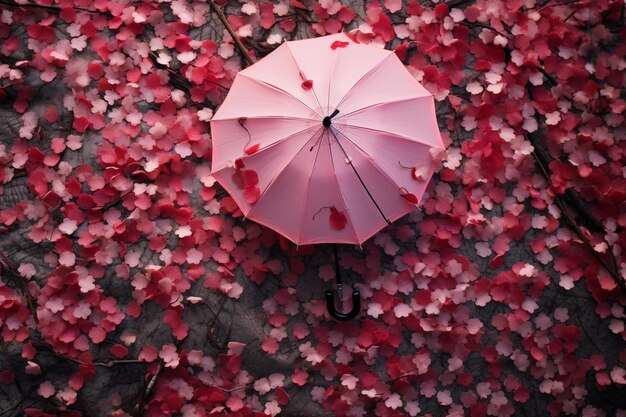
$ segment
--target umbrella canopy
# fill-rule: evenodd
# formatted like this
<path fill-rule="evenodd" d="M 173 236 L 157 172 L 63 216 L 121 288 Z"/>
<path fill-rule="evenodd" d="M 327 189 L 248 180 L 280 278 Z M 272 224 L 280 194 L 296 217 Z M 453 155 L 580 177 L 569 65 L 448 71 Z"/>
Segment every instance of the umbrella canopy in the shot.
<path fill-rule="evenodd" d="M 360 244 L 390 223 L 415 209 L 438 163 L 444 148 L 437 125 L 433 97 L 408 71 L 392 51 L 357 43 L 344 33 L 312 39 L 286 42 L 260 61 L 238 73 L 229 93 L 211 121 L 213 146 L 212 174 L 230 194 L 246 217 L 273 229 L 297 244 L 340 243 Z"/>

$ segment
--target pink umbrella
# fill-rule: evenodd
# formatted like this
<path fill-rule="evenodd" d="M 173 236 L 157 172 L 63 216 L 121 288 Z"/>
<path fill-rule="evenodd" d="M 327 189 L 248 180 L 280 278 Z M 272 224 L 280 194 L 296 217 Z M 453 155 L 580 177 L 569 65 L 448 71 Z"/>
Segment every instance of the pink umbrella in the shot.
<path fill-rule="evenodd" d="M 326 243 L 361 244 L 387 225 L 415 209 L 445 149 L 437 125 L 433 97 L 408 71 L 393 52 L 356 42 L 344 33 L 312 39 L 286 42 L 265 58 L 238 73 L 229 93 L 211 121 L 213 147 L 212 174 L 230 194 L 246 217 L 273 229 L 298 245 Z"/>

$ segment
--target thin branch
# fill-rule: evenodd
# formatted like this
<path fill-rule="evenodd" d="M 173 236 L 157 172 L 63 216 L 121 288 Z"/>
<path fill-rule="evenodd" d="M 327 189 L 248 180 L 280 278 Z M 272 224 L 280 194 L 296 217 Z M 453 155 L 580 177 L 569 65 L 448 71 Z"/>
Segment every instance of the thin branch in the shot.
<path fill-rule="evenodd" d="M 548 165 L 549 161 L 539 153 L 539 147 L 532 133 L 525 135 L 525 136 L 533 146 L 534 150 L 532 154 L 543 176 L 553 191 L 556 204 L 563 215 L 569 228 L 577 235 L 584 245 L 593 255 L 609 274 L 621 290 L 626 293 L 626 282 L 620 275 L 616 268 L 612 268 L 600 253 L 596 251 L 590 241 L 585 235 L 576 220 L 569 214 L 562 194 L 558 193 L 551 181 Z M 582 218 L 587 219 L 584 223 L 598 224 L 602 224 L 585 210 L 581 210 L 575 203 L 572 206 Z M 549 75 L 539 64 L 537 68 L 548 80 L 556 85 L 554 78 Z M 533 100 L 533 93 L 532 86 L 529 82 L 526 87 L 530 99 Z M 609 252 L 613 255 L 611 245 L 607 243 Z M 567 195 L 567 200 L 575 200 L 572 195 Z"/>
<path fill-rule="evenodd" d="M 471 1 L 469 0 L 452 0 L 454 1 L 445 2 L 446 5 L 450 8 L 460 7 Z"/>
<path fill-rule="evenodd" d="M 544 5 L 537 10 L 537 12 L 540 12 L 547 8 L 563 6 L 568 6 L 576 4 L 581 2 L 578 0 L 575 0 L 571 1 L 566 1 L 558 3 L 554 3 L 550 4 L 549 2 Z"/>
<path fill-rule="evenodd" d="M 538 156 L 536 151 L 533 151 L 533 156 L 537 164 L 540 168 L 542 174 L 550 187 L 554 192 L 555 201 L 561 212 L 564 216 L 567 224 L 575 233 L 589 251 L 590 250 L 598 261 L 610 275 L 620 289 L 624 292 L 626 292 L 626 283 L 623 278 L 620 277 L 619 273 L 612 268 L 608 263 L 594 248 L 590 241 L 584 234 L 577 222 L 570 215 L 560 195 L 556 190 L 551 180 L 547 167 L 545 167 L 540 157 Z M 533 140 L 529 134 L 528 138 L 531 143 L 536 149 L 534 138 Z M 609 246 L 609 251 L 611 251 L 610 244 Z"/>
<path fill-rule="evenodd" d="M 230 336 L 230 329 L 224 343 L 220 344 L 214 339 L 213 334 L 215 330 L 215 325 L 218 320 L 226 301 L 226 296 L 223 296 L 217 312 L 216 313 L 205 299 L 204 304 L 208 307 L 212 315 L 214 316 L 212 321 L 207 330 L 207 337 L 210 344 L 217 349 L 221 350 L 225 349 L 227 342 Z"/>
<path fill-rule="evenodd" d="M 403 373 L 397 377 L 389 379 L 387 381 L 383 381 L 387 384 L 389 384 L 406 377 L 417 376 L 419 375 L 414 372 L 418 370 L 418 369 L 419 368 L 415 367 L 411 369 L 410 370 Z"/>
<path fill-rule="evenodd" d="M 238 48 L 250 65 L 255 63 L 257 61 L 250 54 L 247 48 L 243 44 L 234 31 L 228 22 L 226 17 L 222 11 L 215 3 L 213 0 L 207 0 L 211 8 L 217 15 L 220 20 L 228 32 Z"/>
<path fill-rule="evenodd" d="M 131 415 L 134 417 L 141 415 L 143 411 L 146 404 L 146 401 L 154 387 L 163 369 L 163 362 L 159 361 L 158 364 L 157 369 L 155 373 L 150 379 L 143 392 L 139 401 L 132 410 Z"/>
<path fill-rule="evenodd" d="M 544 76 L 550 82 L 552 87 L 556 86 L 558 84 L 554 77 L 545 71 L 545 70 L 542 65 L 537 65 L 536 67 Z"/>
<path fill-rule="evenodd" d="M 470 22 L 464 21 L 460 24 L 471 28 L 476 27 L 487 29 L 506 38 L 508 38 L 509 37 L 505 34 L 496 29 L 492 26 L 484 23 L 478 22 Z"/>
<path fill-rule="evenodd" d="M 127 364 L 147 364 L 147 362 L 143 360 L 135 359 L 127 359 L 123 360 L 112 360 L 105 362 L 94 362 L 90 365 L 97 366 L 111 368 L 116 365 Z M 79 361 L 76 361 L 80 364 L 89 365 L 88 363 L 83 363 Z"/>
<path fill-rule="evenodd" d="M 148 362 L 138 359 L 125 359 L 117 360 L 86 362 L 65 355 L 57 352 L 44 340 L 35 340 L 35 347 L 40 350 L 44 350 L 50 353 L 58 358 L 72 362 L 79 365 L 86 366 L 93 366 L 111 368 L 117 365 L 140 364 L 148 365 Z"/>
<path fill-rule="evenodd" d="M 56 13 L 60 13 L 63 9 L 59 6 L 53 5 L 48 5 L 31 2 L 22 4 L 12 2 L 4 1 L 0 1 L 0 4 L 3 4 L 9 6 L 23 8 L 38 8 L 48 10 Z M 90 13 L 94 13 L 106 15 L 109 15 L 109 13 L 104 11 L 96 10 L 89 9 L 75 6 L 73 9 Z"/>
<path fill-rule="evenodd" d="M 37 304 L 35 299 L 30 293 L 26 279 L 20 275 L 17 269 L 9 259 L 5 251 L 0 254 L 0 265 L 1 269 L 7 276 L 12 278 L 15 283 L 19 286 L 22 294 L 26 300 L 30 314 L 36 324 L 38 324 L 38 319 L 36 309 Z"/>
<path fill-rule="evenodd" d="M 249 388 L 251 386 L 249 385 L 245 385 L 234 387 L 229 389 L 216 385 L 207 384 L 206 386 L 220 390 L 227 393 L 231 393 L 240 390 L 244 390 Z"/>
<path fill-rule="evenodd" d="M 99 206 L 95 206 L 90 209 L 90 210 L 95 211 L 105 211 L 114 206 L 123 200 L 123 198 L 130 194 L 133 190 L 132 188 L 124 193 L 116 197 L 111 201 L 103 205 Z"/>
<path fill-rule="evenodd" d="M 27 280 L 21 276 L 5 252 L 0 252 L 0 265 L 5 276 L 12 278 L 14 282 L 20 286 L 20 290 L 27 302 L 30 314 L 34 321 L 36 326 L 38 325 L 38 319 L 36 311 L 36 301 L 30 293 L 27 287 Z M 42 338 L 38 347 L 48 351 L 57 357 L 80 365 L 90 365 L 110 368 L 116 365 L 123 364 L 132 364 L 145 363 L 147 362 L 137 359 L 113 360 L 104 362 L 100 361 L 90 363 L 84 362 L 57 352 L 53 349 L 51 345 Z M 34 330 L 38 332 L 37 326 Z"/>
<path fill-rule="evenodd" d="M 182 77 L 179 73 L 175 71 L 171 68 L 165 65 L 159 63 L 157 55 L 153 52 L 149 50 L 149 56 L 151 61 L 156 68 L 165 70 L 169 72 L 171 78 L 172 76 L 175 80 L 175 83 L 172 83 L 174 87 L 179 89 L 188 93 L 190 87 L 193 87 L 193 84 L 186 79 Z M 229 88 L 215 81 L 205 79 L 203 82 L 209 83 L 217 86 L 227 91 Z"/>

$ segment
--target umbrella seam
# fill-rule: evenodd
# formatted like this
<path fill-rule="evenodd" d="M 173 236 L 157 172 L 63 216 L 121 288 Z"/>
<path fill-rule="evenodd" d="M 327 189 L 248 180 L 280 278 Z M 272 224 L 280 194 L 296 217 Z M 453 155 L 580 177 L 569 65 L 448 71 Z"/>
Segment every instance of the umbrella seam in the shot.
<path fill-rule="evenodd" d="M 244 74 L 240 75 L 259 84 L 264 85 L 275 90 L 280 92 L 285 95 L 294 99 L 300 103 L 321 118 L 323 117 L 317 112 L 301 100 L 287 91 L 275 85 L 259 79 L 248 76 Z"/>
<path fill-rule="evenodd" d="M 254 119 L 282 119 L 286 118 L 300 120 L 313 121 L 317 121 L 316 119 L 294 116 L 255 116 L 251 117 L 246 118 L 251 120 Z M 242 117 L 236 117 L 218 118 L 214 117 L 209 121 L 212 122 L 216 122 L 236 120 L 240 119 Z"/>
<path fill-rule="evenodd" d="M 332 133 L 333 137 L 343 152 L 348 163 L 351 167 L 357 178 L 367 193 L 370 199 L 374 204 L 381 215 L 384 219 L 387 224 L 391 224 L 388 218 L 382 210 L 378 203 L 369 190 L 367 186 L 361 176 L 358 172 L 353 162 L 351 157 L 350 157 L 334 132 L 332 128 L 330 128 L 330 132 Z M 391 182 L 395 184 L 394 180 Z"/>
<path fill-rule="evenodd" d="M 262 154 L 265 150 L 271 149 L 277 145 L 282 143 L 286 140 L 293 138 L 293 137 L 303 133 L 310 129 L 317 127 L 319 126 L 311 126 L 306 128 L 299 131 L 295 132 L 272 143 L 258 150 L 254 154 L 246 155 L 245 152 L 239 157 L 244 158 L 249 158 L 258 155 Z M 216 172 L 225 168 L 228 168 L 228 163 L 231 161 L 227 161 L 211 172 Z M 230 141 L 226 143 L 231 143 Z"/>
<path fill-rule="evenodd" d="M 287 49 L 292 60 L 294 64 L 298 70 L 300 75 L 305 78 L 308 79 L 299 65 L 290 47 L 289 46 L 289 42 L 285 42 L 286 48 Z M 315 92 L 315 85 L 314 83 L 311 89 L 321 111 L 324 116 L 324 112 L 322 106 L 316 93 Z"/>
<path fill-rule="evenodd" d="M 407 187 L 401 187 L 390 175 L 384 168 L 377 164 L 375 159 L 366 151 L 358 145 L 346 135 L 344 133 L 337 130 L 337 132 L 344 136 L 348 142 L 352 145 L 365 156 L 365 159 L 369 160 L 372 166 L 381 174 L 385 177 L 387 181 L 394 185 L 397 189 L 406 188 Z M 405 200 L 404 202 L 410 206 L 413 205 Z"/>
<path fill-rule="evenodd" d="M 333 171 L 333 176 L 336 180 L 340 196 L 346 211 L 348 211 L 350 218 L 350 224 L 352 228 L 354 238 L 357 242 L 361 242 L 360 238 L 358 234 L 356 226 L 353 222 L 353 219 L 348 205 L 342 191 L 342 187 L 336 172 L 331 143 L 329 136 L 328 145 L 330 154 L 330 158 L 331 164 Z"/>
<path fill-rule="evenodd" d="M 279 172 L 275 175 L 258 197 L 257 201 L 260 201 L 263 196 L 272 186 L 289 165 L 291 164 L 296 157 L 305 147 L 311 140 L 317 134 L 317 130 L 302 146 L 294 155 L 284 166 L 280 168 Z M 256 206 L 255 204 L 249 212 L 249 214 L 253 212 Z"/>
<path fill-rule="evenodd" d="M 339 108 L 343 103 L 349 96 L 351 91 L 360 83 L 365 79 L 369 78 L 373 74 L 377 72 L 387 61 L 391 56 L 395 56 L 394 52 L 388 51 L 390 53 L 380 61 L 377 65 L 373 67 L 364 74 L 348 89 L 346 93 L 342 98 L 335 106 L 335 108 Z"/>
<path fill-rule="evenodd" d="M 333 55 L 331 65 L 329 65 L 328 77 L 327 100 L 327 105 L 326 107 L 330 115 L 330 99 L 331 87 L 332 77 L 339 52 L 336 48 Z M 341 49 L 343 48 L 339 48 L 337 49 Z"/>
<path fill-rule="evenodd" d="M 229 196 L 231 196 L 235 194 L 232 187 L 228 184 L 226 180 L 222 181 L 219 177 L 220 176 L 215 176 L 216 181 L 225 189 Z M 240 204 L 235 201 L 237 205 L 237 206 L 241 211 L 244 217 L 244 218 L 248 216 L 247 215 L 244 211 L 240 205 Z M 251 208 L 247 211 L 250 212 Z M 216 174 L 220 174 L 219 172 Z"/>
<path fill-rule="evenodd" d="M 315 158 L 313 162 L 306 189 L 305 190 L 305 194 L 300 208 L 300 212 L 304 214 L 309 192 L 311 181 L 313 177 L 313 173 L 318 159 L 320 150 L 322 146 L 317 146 Z M 303 215 L 300 223 L 300 227 L 298 231 L 297 244 L 301 241 L 302 237 L 303 224 L 305 219 Z M 322 135 L 321 133 L 320 138 L 324 135 L 325 130 L 322 130 Z"/>
<path fill-rule="evenodd" d="M 336 119 L 336 122 L 340 120 L 344 117 L 350 116 L 356 114 L 360 112 L 369 110 L 373 108 L 389 104 L 400 103 L 413 100 L 417 100 L 421 99 L 432 98 L 432 95 L 425 95 L 427 96 L 408 97 L 400 99 L 376 103 L 354 110 L 348 113 L 343 114 Z"/>
<path fill-rule="evenodd" d="M 403 210 L 392 215 L 388 216 L 388 218 L 392 223 L 403 216 L 411 213 L 416 209 L 420 209 L 419 205 L 415 205 L 413 209 L 407 212 Z M 336 131 L 341 134 L 351 143 L 368 157 L 370 160 L 375 161 L 368 152 L 363 149 L 352 140 L 346 135 L 338 130 Z M 393 184 L 398 185 L 389 175 L 383 168 L 376 164 L 372 163 L 373 166 L 383 173 Z M 430 169 L 428 179 L 424 181 L 424 190 L 428 186 L 436 168 L 436 166 Z M 381 230 L 382 228 L 377 227 L 375 231 L 370 233 L 361 243 L 366 241 Z M 404 140 L 406 140 L 402 137 L 399 137 L 395 135 L 390 135 Z M 432 147 L 431 145 L 423 144 L 425 146 Z M 415 142 L 418 143 L 422 142 Z"/>
<path fill-rule="evenodd" d="M 372 232 L 370 232 L 364 236 L 366 237 L 361 241 L 358 243 L 361 245 L 378 233 L 382 230 L 387 226 L 386 224 L 382 226 L 384 227 L 378 227 Z M 389 216 L 390 221 L 391 219 L 392 224 L 396 221 L 402 217 L 413 212 L 415 210 L 410 210 L 412 211 L 406 212 L 397 213 L 391 216 Z M 420 209 L 420 207 L 416 207 L 416 209 Z"/>
<path fill-rule="evenodd" d="M 344 133 L 338 130 L 336 131 L 344 136 L 348 141 L 366 155 L 370 159 L 375 162 L 377 160 L 371 156 L 369 152 L 368 152 L 351 139 Z M 398 185 L 388 172 L 384 167 L 378 164 L 372 164 L 376 167 L 385 175 L 395 184 Z M 434 173 L 437 167 L 433 167 L 429 169 L 429 179 Z M 425 146 L 429 148 L 436 148 L 432 146 L 420 142 L 414 141 L 412 142 L 418 144 Z M 405 140 L 404 138 L 398 137 L 394 135 L 389 136 L 395 137 L 401 140 Z M 428 181 L 422 181 L 426 184 L 428 184 L 429 180 Z M 398 188 L 403 188 L 402 186 Z"/>
<path fill-rule="evenodd" d="M 276 91 L 283 95 L 293 99 L 298 102 L 305 106 L 307 109 L 311 111 L 321 119 L 323 118 L 316 112 L 296 97 L 289 93 L 271 84 L 262 81 L 239 72 L 237 74 L 229 91 L 231 91 L 237 82 L 238 78 L 242 77 L 254 82 L 259 85 Z M 238 119 L 240 117 L 235 117 L 221 118 L 219 113 L 222 113 L 222 109 L 230 100 L 230 94 L 228 94 L 215 112 L 214 116 L 211 119 L 211 121 L 216 121 Z M 306 120 L 317 120 L 315 119 L 307 118 L 295 116 L 289 116 L 291 117 Z M 259 116 L 262 117 L 273 117 L 271 116 Z M 275 117 L 281 117 L 280 115 Z"/>
<path fill-rule="evenodd" d="M 351 124 L 340 124 L 352 128 L 368 130 L 375 132 L 386 134 L 390 136 L 393 136 L 399 139 L 412 142 L 417 143 L 434 148 L 439 148 L 431 144 L 425 143 L 420 140 L 415 139 L 407 136 L 392 132 L 385 131 L 369 127 Z M 441 149 L 445 149 L 445 147 L 440 139 Z"/>

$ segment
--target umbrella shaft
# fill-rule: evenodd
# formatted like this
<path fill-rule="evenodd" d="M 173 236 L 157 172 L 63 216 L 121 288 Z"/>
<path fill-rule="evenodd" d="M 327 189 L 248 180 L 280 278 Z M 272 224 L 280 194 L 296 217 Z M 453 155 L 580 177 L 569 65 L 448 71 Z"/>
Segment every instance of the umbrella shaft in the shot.
<path fill-rule="evenodd" d="M 341 277 L 339 261 L 338 250 L 337 244 L 334 244 L 333 247 L 335 261 L 336 283 L 336 289 L 337 297 L 339 301 L 339 305 L 341 305 L 343 301 L 343 292 L 342 277 Z"/>

